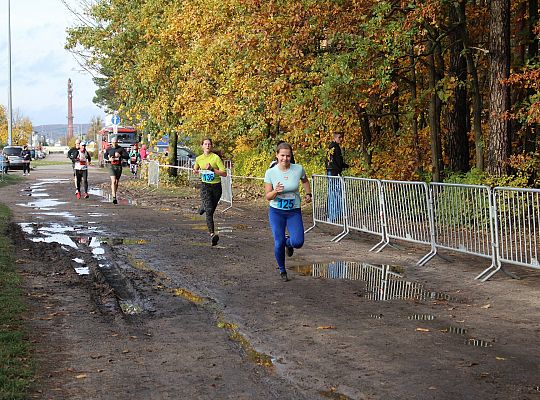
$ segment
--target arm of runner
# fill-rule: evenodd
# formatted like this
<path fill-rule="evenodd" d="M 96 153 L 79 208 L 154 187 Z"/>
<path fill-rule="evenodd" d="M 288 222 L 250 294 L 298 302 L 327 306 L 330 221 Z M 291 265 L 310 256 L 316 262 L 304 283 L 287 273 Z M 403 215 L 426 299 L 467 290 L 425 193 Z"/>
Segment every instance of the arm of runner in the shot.
<path fill-rule="evenodd" d="M 279 181 L 274 189 L 273 185 L 270 183 L 266 183 L 264 184 L 265 190 L 265 198 L 269 201 L 274 199 L 277 195 L 283 191 L 283 184 Z"/>
<path fill-rule="evenodd" d="M 312 200 L 312 194 L 311 187 L 309 181 L 309 179 L 304 175 L 301 179 L 302 184 L 305 192 L 305 199 L 306 203 L 310 203 Z"/>

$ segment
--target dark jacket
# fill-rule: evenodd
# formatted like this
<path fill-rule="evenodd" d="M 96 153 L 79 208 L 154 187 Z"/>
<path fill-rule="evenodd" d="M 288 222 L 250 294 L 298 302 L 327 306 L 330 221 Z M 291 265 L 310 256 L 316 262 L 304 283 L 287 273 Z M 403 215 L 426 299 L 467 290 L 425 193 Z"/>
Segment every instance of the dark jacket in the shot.
<path fill-rule="evenodd" d="M 332 140 L 327 150 L 326 159 L 326 170 L 329 175 L 335 176 L 340 175 L 344 169 L 349 168 L 349 165 L 344 162 L 343 155 L 339 144 Z"/>
<path fill-rule="evenodd" d="M 129 158 L 129 154 L 127 153 L 126 149 L 120 146 L 115 147 L 109 146 L 111 147 L 107 148 L 104 154 L 104 159 L 109 162 L 113 165 L 121 165 L 124 163 L 122 162 L 127 162 Z M 116 152 L 120 153 L 120 157 L 115 157 Z"/>
<path fill-rule="evenodd" d="M 75 158 L 77 157 L 79 150 L 78 148 L 74 147 L 73 147 L 69 149 L 67 155 L 68 158 L 71 159 L 72 163 L 75 163 Z"/>
<path fill-rule="evenodd" d="M 22 159 L 26 162 L 30 162 L 31 160 L 31 154 L 30 150 L 26 149 L 26 150 L 23 149 L 20 155 Z"/>

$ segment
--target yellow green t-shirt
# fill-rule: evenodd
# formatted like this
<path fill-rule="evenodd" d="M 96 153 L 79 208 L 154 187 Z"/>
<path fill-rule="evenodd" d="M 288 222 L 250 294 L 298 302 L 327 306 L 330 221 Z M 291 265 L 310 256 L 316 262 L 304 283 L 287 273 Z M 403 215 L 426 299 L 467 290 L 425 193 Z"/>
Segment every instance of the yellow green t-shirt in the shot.
<path fill-rule="evenodd" d="M 202 182 L 206 183 L 215 184 L 221 182 L 220 176 L 211 171 L 205 170 L 208 163 L 213 169 L 217 169 L 221 171 L 225 171 L 225 168 L 222 161 L 218 155 L 214 153 L 207 154 L 209 155 L 202 154 L 196 158 L 194 166 L 198 166 L 200 169 L 201 178 Z"/>

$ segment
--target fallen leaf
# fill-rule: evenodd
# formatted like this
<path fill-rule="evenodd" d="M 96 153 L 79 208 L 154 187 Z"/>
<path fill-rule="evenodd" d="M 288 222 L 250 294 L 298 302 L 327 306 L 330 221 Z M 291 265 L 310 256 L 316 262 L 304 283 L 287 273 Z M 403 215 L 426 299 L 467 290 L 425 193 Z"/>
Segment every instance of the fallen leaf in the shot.
<path fill-rule="evenodd" d="M 421 332 L 430 332 L 430 330 L 426 328 L 416 328 L 416 331 Z"/>
<path fill-rule="evenodd" d="M 78 379 L 82 379 L 87 378 L 87 375 L 85 374 L 78 374 L 80 375 L 76 375 L 75 378 Z"/>
<path fill-rule="evenodd" d="M 481 307 L 481 308 L 485 309 L 489 309 L 491 306 L 492 305 L 488 304 Z"/>
<path fill-rule="evenodd" d="M 435 390 L 438 388 L 434 386 L 431 386 L 427 389 L 430 390 Z"/>
<path fill-rule="evenodd" d="M 123 352 L 125 354 L 130 352 L 130 350 L 129 349 L 126 349 L 122 350 L 122 354 Z"/>
<path fill-rule="evenodd" d="M 502 361 L 507 359 L 503 357 L 502 357 L 496 357 L 496 360 Z"/>
<path fill-rule="evenodd" d="M 331 325 L 326 325 L 328 326 L 321 326 L 317 327 L 317 330 L 325 330 L 336 329 L 336 327 Z"/>

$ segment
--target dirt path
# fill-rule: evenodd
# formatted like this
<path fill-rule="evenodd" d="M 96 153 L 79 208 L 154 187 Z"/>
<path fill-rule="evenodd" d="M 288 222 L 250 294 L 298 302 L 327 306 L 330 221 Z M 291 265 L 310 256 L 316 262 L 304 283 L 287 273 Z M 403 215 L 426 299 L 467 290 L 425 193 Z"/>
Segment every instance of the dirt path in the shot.
<path fill-rule="evenodd" d="M 424 268 L 413 267 L 426 249 L 403 245 L 403 250 L 388 249 L 376 255 L 367 251 L 378 240 L 369 236 L 354 235 L 337 244 L 329 242 L 332 233 L 317 229 L 307 235 L 305 246 L 289 260 L 291 282 L 281 283 L 273 257 L 271 234 L 267 226 L 266 207 L 247 202 L 236 203 L 234 208 L 217 216 L 221 239 L 217 247 L 209 246 L 203 218 L 194 212 L 198 199 L 174 199 L 146 191 L 120 190 L 121 204 L 113 206 L 99 189 L 109 178 L 100 170 L 90 171 L 91 186 L 95 187 L 89 200 L 75 200 L 69 165 L 37 169 L 23 184 L 0 189 L 0 200 L 14 211 L 12 235 L 17 246 L 17 262 L 24 276 L 31 312 L 28 317 L 37 358 L 42 367 L 33 397 L 47 399 L 312 399 L 317 398 L 390 399 L 533 399 L 540 398 L 540 326 L 538 321 L 540 298 L 540 274 L 535 270 L 513 269 L 526 279 L 516 281 L 501 274 L 485 284 L 472 280 L 486 265 L 486 260 L 450 254 L 451 263 L 437 257 Z M 391 264 L 405 282 L 393 300 L 379 301 L 379 287 L 373 280 L 384 271 L 380 264 Z M 78 275 L 73 267 L 89 267 L 89 275 Z M 356 279 L 330 279 L 344 276 Z"/>

